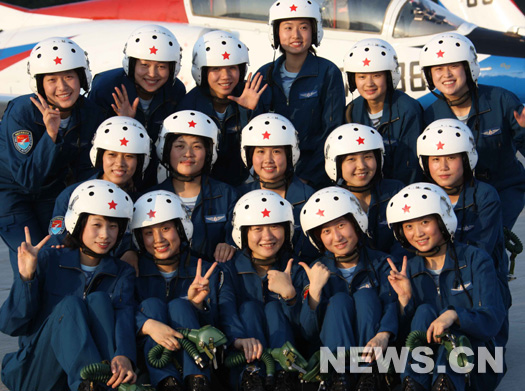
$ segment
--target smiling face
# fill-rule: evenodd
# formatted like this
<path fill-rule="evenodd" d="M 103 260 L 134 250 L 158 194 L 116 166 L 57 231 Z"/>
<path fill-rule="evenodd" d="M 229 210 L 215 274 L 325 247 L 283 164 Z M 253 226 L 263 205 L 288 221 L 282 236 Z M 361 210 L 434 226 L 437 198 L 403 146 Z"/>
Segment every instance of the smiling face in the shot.
<path fill-rule="evenodd" d="M 247 243 L 252 253 L 253 257 L 264 260 L 274 258 L 284 243 L 285 237 L 285 228 L 280 224 L 270 224 L 264 225 L 250 226 L 247 231 Z"/>
<path fill-rule="evenodd" d="M 445 242 L 443 235 L 439 227 L 438 218 L 434 215 L 430 215 L 404 222 L 402 224 L 403 233 L 410 244 L 420 252 L 427 252 L 441 245 Z"/>
<path fill-rule="evenodd" d="M 457 62 L 448 64 L 435 66 L 431 67 L 431 75 L 433 83 L 438 90 L 443 93 L 446 98 L 450 100 L 459 99 L 469 90 L 467 82 L 467 78 L 464 65 L 462 62 Z"/>
<path fill-rule="evenodd" d="M 175 171 L 182 175 L 193 176 L 201 173 L 205 163 L 206 153 L 206 149 L 203 141 L 201 137 L 190 135 L 180 135 L 172 144 L 170 155 L 170 165 Z"/>
<path fill-rule="evenodd" d="M 462 154 L 460 153 L 441 156 L 430 156 L 428 162 L 429 171 L 432 178 L 441 188 L 453 188 L 459 186 L 463 183 L 463 176 L 464 172 Z"/>
<path fill-rule="evenodd" d="M 346 217 L 342 216 L 323 225 L 320 231 L 320 239 L 326 249 L 337 257 L 341 257 L 346 256 L 352 253 L 356 247 L 359 241 L 358 236 L 353 225 Z"/>
<path fill-rule="evenodd" d="M 169 260 L 179 253 L 180 249 L 181 240 L 173 220 L 172 220 L 149 226 L 141 229 L 144 244 L 146 251 L 152 255 L 157 259 L 162 260 Z"/>
<path fill-rule="evenodd" d="M 255 147 L 253 153 L 252 162 L 254 170 L 261 180 L 265 182 L 277 182 L 285 178 L 287 166 L 287 159 L 285 147 L 278 146 L 280 147 L 270 146 L 272 147 Z"/>
<path fill-rule="evenodd" d="M 127 185 L 131 180 L 137 168 L 137 155 L 133 154 L 105 150 L 102 157 L 103 173 L 102 179 L 109 181 L 120 187 Z"/>
<path fill-rule="evenodd" d="M 106 254 L 115 246 L 119 233 L 119 227 L 117 222 L 108 220 L 106 217 L 97 215 L 89 215 L 82 233 L 81 239 L 84 245 L 89 249 L 97 254 Z"/>
<path fill-rule="evenodd" d="M 137 59 L 134 71 L 134 82 L 142 88 L 137 91 L 138 96 L 144 99 L 149 99 L 152 97 L 149 95 L 154 93 L 164 85 L 168 81 L 170 73 L 168 62 L 161 62 L 150 60 Z"/>
<path fill-rule="evenodd" d="M 384 102 L 388 90 L 387 83 L 387 74 L 385 70 L 381 72 L 369 73 L 355 73 L 355 81 L 357 89 L 359 93 L 364 99 L 369 100 L 376 102 Z"/>
<path fill-rule="evenodd" d="M 77 73 L 73 70 L 66 71 L 48 74 L 44 75 L 43 80 L 43 87 L 46 97 L 46 99 L 50 105 L 65 111 L 70 111 L 78 99 L 80 92 L 80 81 Z"/>
<path fill-rule="evenodd" d="M 239 65 L 229 65 L 231 66 L 215 67 L 209 67 L 207 79 L 211 95 L 225 100 L 229 94 L 230 95 L 239 82 L 240 76 Z"/>
<path fill-rule="evenodd" d="M 298 18 L 296 19 L 289 19 L 281 21 L 279 25 L 279 41 L 282 48 L 287 54 L 295 55 L 307 53 L 312 44 L 312 29 L 311 20 L 304 18 Z"/>
<path fill-rule="evenodd" d="M 373 151 L 365 151 L 347 155 L 344 158 L 341 165 L 341 174 L 347 185 L 347 186 L 358 187 L 366 186 L 374 177 L 377 170 L 377 162 Z"/>

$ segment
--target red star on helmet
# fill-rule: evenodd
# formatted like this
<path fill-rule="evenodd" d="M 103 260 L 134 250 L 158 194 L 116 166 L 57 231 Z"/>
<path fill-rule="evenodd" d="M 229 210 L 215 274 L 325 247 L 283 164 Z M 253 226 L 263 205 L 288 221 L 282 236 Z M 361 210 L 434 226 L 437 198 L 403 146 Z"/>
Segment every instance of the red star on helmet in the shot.
<path fill-rule="evenodd" d="M 266 217 L 270 217 L 270 211 L 268 211 L 265 207 L 265 210 L 261 212 L 263 214 L 263 218 Z"/>
<path fill-rule="evenodd" d="M 364 139 L 360 137 L 357 139 L 356 138 L 357 143 L 359 144 L 357 145 L 361 145 L 364 144 L 365 139 Z"/>
<path fill-rule="evenodd" d="M 150 208 L 150 211 L 146 214 L 150 217 L 148 218 L 155 218 L 156 211 L 152 211 Z"/>
<path fill-rule="evenodd" d="M 261 135 L 263 135 L 263 139 L 269 139 L 269 137 L 271 134 L 266 131 L 266 132 Z"/>
<path fill-rule="evenodd" d="M 223 58 L 223 60 L 230 59 L 230 54 L 225 51 L 225 52 L 226 53 L 222 54 Z"/>
<path fill-rule="evenodd" d="M 297 6 L 295 5 L 294 5 L 290 6 L 290 8 L 291 12 L 295 12 L 297 10 Z"/>
<path fill-rule="evenodd" d="M 436 53 L 438 58 L 443 58 L 444 52 L 440 50 L 440 51 Z"/>
<path fill-rule="evenodd" d="M 324 217 L 324 212 L 326 211 L 319 209 L 317 213 L 315 214 L 323 217 Z"/>
<path fill-rule="evenodd" d="M 191 127 L 195 128 L 196 124 L 193 120 L 190 122 L 188 122 L 189 126 L 190 127 Z"/>
<path fill-rule="evenodd" d="M 405 204 L 405 206 L 401 209 L 405 212 L 403 213 L 408 213 L 406 212 L 410 213 L 410 210 L 411 206 L 409 206 Z"/>
<path fill-rule="evenodd" d="M 443 148 L 445 144 L 440 141 L 438 142 L 440 143 L 436 144 L 437 146 L 437 150 L 443 150 Z"/>
<path fill-rule="evenodd" d="M 118 140 L 121 142 L 121 146 L 127 146 L 127 143 L 130 141 L 125 138 L 122 139 Z"/>
<path fill-rule="evenodd" d="M 54 61 L 56 65 L 61 64 L 62 64 L 62 58 L 59 58 L 58 56 L 52 61 Z"/>
<path fill-rule="evenodd" d="M 154 46 L 151 48 L 149 48 L 150 52 L 150 54 L 157 54 L 158 49 Z"/>
<path fill-rule="evenodd" d="M 364 65 L 362 66 L 369 66 L 371 60 L 367 59 L 366 57 L 365 60 L 363 60 Z"/>
<path fill-rule="evenodd" d="M 109 208 L 110 209 L 114 209 L 116 210 L 117 203 L 116 203 L 112 200 L 109 204 L 108 202 Z"/>

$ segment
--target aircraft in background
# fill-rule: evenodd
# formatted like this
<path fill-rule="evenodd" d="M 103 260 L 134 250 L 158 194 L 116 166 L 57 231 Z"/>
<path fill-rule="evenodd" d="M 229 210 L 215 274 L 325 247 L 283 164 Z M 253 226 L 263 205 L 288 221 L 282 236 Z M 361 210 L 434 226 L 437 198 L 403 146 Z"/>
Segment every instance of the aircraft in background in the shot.
<path fill-rule="evenodd" d="M 453 13 L 472 23 L 485 28 L 506 32 L 525 35 L 525 0 L 433 0 L 439 3 Z"/>
<path fill-rule="evenodd" d="M 243 1 L 239 0 L 157 0 L 147 3 L 142 0 L 95 0 L 33 10 L 23 9 L 0 3 L 0 93 L 3 97 L 30 93 L 26 64 L 31 49 L 38 41 L 51 36 L 69 36 L 88 52 L 93 74 L 121 66 L 123 46 L 131 32 L 142 25 L 152 22 L 165 26 L 174 33 L 183 49 L 182 68 L 179 76 L 189 90 L 194 84 L 191 74 L 191 55 L 194 42 L 204 33 L 216 29 L 229 30 L 250 47 L 250 70 L 254 71 L 275 56 L 268 39 L 268 10 L 274 0 Z M 467 36 L 476 46 L 481 66 L 480 83 L 501 86 L 514 92 L 525 103 L 525 37 L 484 29 L 466 21 L 430 0 L 319 0 L 323 12 L 324 38 L 317 51 L 319 55 L 328 58 L 342 68 L 343 56 L 355 42 L 363 38 L 376 37 L 389 41 L 398 53 L 402 75 L 399 88 L 426 104 L 433 99 L 426 89 L 419 66 L 419 53 L 422 46 L 435 34 L 448 31 L 456 31 Z"/>

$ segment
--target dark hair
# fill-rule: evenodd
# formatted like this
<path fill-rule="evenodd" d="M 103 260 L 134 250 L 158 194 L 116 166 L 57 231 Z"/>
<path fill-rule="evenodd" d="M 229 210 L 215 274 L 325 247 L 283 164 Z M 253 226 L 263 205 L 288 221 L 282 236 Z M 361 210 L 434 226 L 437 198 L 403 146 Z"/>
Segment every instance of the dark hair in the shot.
<path fill-rule="evenodd" d="M 380 148 L 372 150 L 376 163 L 377 168 L 373 178 L 370 181 L 373 182 L 380 180 L 382 177 L 382 158 Z M 342 179 L 344 180 L 342 173 L 342 163 L 346 157 L 352 154 L 358 153 L 360 152 L 353 152 L 344 155 L 340 155 L 336 157 L 336 176 L 337 180 Z M 369 152 L 367 151 L 361 151 L 364 152 Z"/>
<path fill-rule="evenodd" d="M 309 20 L 311 25 L 312 33 L 311 45 L 307 50 L 313 54 L 316 54 L 316 49 L 312 46 L 318 46 L 319 44 L 317 41 L 317 23 L 316 19 L 312 18 L 304 18 Z M 279 33 L 279 29 L 281 22 L 289 19 L 278 20 L 274 21 L 273 27 L 274 37 L 275 43 L 281 53 L 286 54 L 280 42 Z M 290 18 L 291 20 L 295 18 Z"/>
<path fill-rule="evenodd" d="M 134 154 L 137 159 L 137 165 L 134 173 L 132 177 L 133 184 L 139 183 L 141 181 L 142 177 L 145 159 L 145 154 Z M 103 157 L 104 153 L 108 149 L 98 148 L 94 167 L 103 170 Z"/>
<path fill-rule="evenodd" d="M 467 85 L 470 91 L 476 90 L 476 84 L 472 78 L 472 75 L 468 61 L 461 61 L 464 67 L 464 71 L 466 75 Z M 428 85 L 428 86 L 431 91 L 436 88 L 432 78 L 431 69 L 436 66 L 441 66 L 439 65 L 433 65 L 422 68 Z M 445 64 L 440 64 L 443 65 Z"/>
<path fill-rule="evenodd" d="M 293 175 L 294 169 L 292 153 L 292 147 L 289 145 L 281 145 L 279 146 L 270 146 L 273 148 L 283 147 L 285 151 L 286 157 L 286 164 L 287 162 L 286 171 L 286 177 Z M 246 154 L 247 166 L 248 168 L 253 166 L 253 155 L 256 148 L 265 146 L 245 146 Z"/>
<path fill-rule="evenodd" d="M 321 252 L 327 251 L 321 239 L 321 235 L 322 229 L 326 223 L 321 225 L 310 230 L 310 236 L 317 246 Z M 350 212 L 344 215 L 330 221 L 338 219 L 342 217 L 348 221 L 353 227 L 360 241 L 361 241 L 363 233 L 360 227 L 355 218 Z"/>
<path fill-rule="evenodd" d="M 470 165 L 467 152 L 461 152 L 462 163 L 463 167 L 463 183 L 469 182 L 473 177 L 473 172 Z M 431 176 L 429 168 L 429 160 L 430 156 L 422 155 L 421 158 L 424 173 L 431 182 L 437 184 L 435 180 Z"/>
<path fill-rule="evenodd" d="M 175 219 L 169 220 L 173 222 L 180 239 L 181 243 L 181 248 L 184 243 L 189 246 L 190 244 L 185 232 L 184 227 L 179 217 Z M 147 252 L 144 243 L 142 234 L 142 230 L 149 227 L 140 227 L 142 228 L 137 228 L 133 230 L 133 234 L 141 252 Z"/>
<path fill-rule="evenodd" d="M 407 240 L 403 230 L 403 225 L 404 221 L 402 222 L 393 223 L 392 228 L 395 236 L 402 246 L 402 247 L 407 248 L 413 247 Z M 452 238 L 446 227 L 440 215 L 436 213 L 433 214 L 429 214 L 429 216 L 434 216 L 438 224 L 439 229 L 445 241 L 448 241 Z"/>
<path fill-rule="evenodd" d="M 133 57 L 129 57 L 128 70 L 128 76 L 131 80 L 135 81 L 135 77 L 134 76 L 136 64 L 138 59 Z M 175 70 L 176 62 L 174 61 L 167 62 L 166 60 L 166 63 L 168 63 L 169 69 L 169 74 L 167 83 L 172 82 L 174 79 Z M 165 62 L 163 61 L 158 61 L 161 62 Z M 160 88 L 163 86 L 159 87 Z"/>
<path fill-rule="evenodd" d="M 237 84 L 234 88 L 234 91 L 240 92 L 239 97 L 241 93 L 242 95 L 242 90 L 238 90 L 239 85 L 245 80 L 245 78 L 247 71 L 247 65 L 246 63 L 242 63 L 240 64 L 235 64 L 238 66 L 239 72 L 239 79 Z M 203 66 L 201 69 L 201 82 L 200 87 L 208 91 L 210 87 L 208 81 L 208 72 L 209 68 L 213 68 L 210 66 Z M 232 93 L 233 95 L 233 90 Z"/>
<path fill-rule="evenodd" d="M 282 247 L 279 249 L 278 254 L 282 253 L 283 251 L 286 253 L 292 251 L 290 243 L 291 243 L 290 231 L 289 226 L 289 222 L 280 222 L 282 223 L 268 224 L 271 225 L 277 225 L 283 227 L 285 235 L 284 241 Z M 247 249 L 251 251 L 251 249 L 249 249 L 247 237 L 250 226 L 242 226 L 240 230 L 241 232 L 241 250 L 246 250 Z"/>
<path fill-rule="evenodd" d="M 182 134 L 168 133 L 166 136 L 161 162 L 164 166 L 170 170 L 175 170 L 175 168 L 171 167 L 170 158 L 171 151 L 173 143 L 181 136 L 190 134 Z M 212 139 L 206 137 L 195 135 L 189 135 L 191 136 L 198 137 L 204 146 L 206 151 L 205 162 L 202 170 L 202 174 L 209 174 L 211 171 L 213 154 Z"/>
<path fill-rule="evenodd" d="M 383 70 L 383 71 L 374 72 L 370 72 L 370 73 L 374 73 L 385 72 L 386 76 L 387 94 L 392 94 L 395 90 L 393 86 L 393 80 L 391 71 L 387 70 Z M 355 77 L 356 73 L 354 72 L 346 72 L 347 80 L 350 93 L 353 93 L 357 88 L 357 84 L 355 80 Z"/>
<path fill-rule="evenodd" d="M 94 214 L 86 213 L 81 213 L 78 219 L 74 229 L 72 233 L 68 232 L 63 242 L 66 247 L 75 249 L 83 247 L 82 236 L 89 216 Z M 113 248 L 117 247 L 121 240 L 125 232 L 128 223 L 128 219 L 124 218 L 111 217 L 107 216 L 101 216 L 107 221 L 111 223 L 118 223 L 118 230 L 119 230 L 116 242 Z"/>
<path fill-rule="evenodd" d="M 81 88 L 87 93 L 89 90 L 89 85 L 86 77 L 85 70 L 83 67 L 73 69 L 76 73 L 79 79 L 79 83 Z M 45 98 L 43 99 L 47 99 L 44 88 L 43 84 L 43 80 L 46 75 L 49 75 L 47 74 L 37 74 L 35 76 L 37 87 L 37 92 Z"/>

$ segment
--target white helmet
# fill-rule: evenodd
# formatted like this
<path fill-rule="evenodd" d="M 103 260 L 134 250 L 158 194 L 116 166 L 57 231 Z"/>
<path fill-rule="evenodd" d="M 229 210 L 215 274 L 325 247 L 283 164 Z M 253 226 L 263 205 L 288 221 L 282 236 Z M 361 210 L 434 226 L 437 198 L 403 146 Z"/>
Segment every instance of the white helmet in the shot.
<path fill-rule="evenodd" d="M 371 127 L 365 125 L 354 123 L 347 123 L 336 128 L 330 133 L 325 142 L 324 150 L 325 160 L 325 170 L 328 176 L 335 182 L 342 178 L 342 174 L 337 164 L 337 157 L 349 154 L 380 149 L 381 161 L 376 163 L 383 165 L 383 158 L 385 150 L 382 136 L 378 131 Z"/>
<path fill-rule="evenodd" d="M 312 25 L 312 44 L 318 47 L 322 41 L 323 35 L 322 19 L 320 7 L 316 0 L 278 0 L 270 7 L 269 16 L 269 37 L 271 45 L 274 49 L 278 49 L 280 44 L 278 31 L 279 23 L 274 22 L 289 19 L 306 18 L 315 20 L 316 21 L 315 25 Z"/>
<path fill-rule="evenodd" d="M 435 156 L 442 156 L 465 152 L 467 154 L 470 168 L 473 172 L 478 160 L 478 156 L 474 139 L 470 128 L 457 119 L 441 119 L 433 122 L 429 125 L 417 139 L 417 153 L 420 165 L 424 171 L 425 169 L 422 157 Z"/>
<path fill-rule="evenodd" d="M 203 113 L 195 110 L 183 110 L 169 115 L 163 122 L 156 144 L 156 150 L 158 158 L 165 166 L 169 167 L 169 159 L 165 162 L 163 158 L 165 153 L 164 149 L 166 145 L 166 139 L 169 134 L 192 135 L 201 137 L 211 139 L 212 143 L 211 149 L 210 170 L 217 158 L 218 152 L 218 141 L 217 143 L 219 129 L 215 123 L 210 117 Z"/>
<path fill-rule="evenodd" d="M 150 158 L 150 145 L 151 141 L 146 130 L 140 122 L 132 118 L 123 116 L 116 116 L 108 119 L 101 123 L 97 129 L 92 141 L 93 146 L 90 151 L 90 160 L 95 167 L 99 149 L 125 153 L 140 154 L 144 154 L 144 162 L 142 168 L 142 172 L 146 171 Z"/>
<path fill-rule="evenodd" d="M 178 219 L 180 222 L 184 231 L 186 241 L 190 242 L 193 232 L 193 225 L 189 217 L 186 209 L 178 195 L 164 190 L 155 190 L 147 193 L 141 196 L 134 204 L 133 218 L 130 227 L 135 237 L 138 233 L 135 230 L 168 221 Z"/>
<path fill-rule="evenodd" d="M 174 71 L 172 77 L 173 82 L 174 82 L 180 70 L 181 66 L 182 50 L 174 34 L 169 30 L 161 26 L 152 24 L 143 26 L 133 31 L 129 37 L 124 47 L 123 51 L 124 55 L 122 63 L 124 70 L 127 75 L 132 77 L 130 66 L 130 58 L 163 62 L 175 62 Z"/>
<path fill-rule="evenodd" d="M 311 196 L 302 208 L 300 215 L 301 226 L 305 235 L 308 236 L 312 244 L 319 249 L 321 244 L 317 243 L 311 231 L 314 229 L 340 217 L 350 214 L 353 216 L 363 233 L 368 234 L 368 219 L 355 196 L 349 191 L 343 188 L 332 186 L 318 191 Z"/>
<path fill-rule="evenodd" d="M 43 75 L 51 73 L 73 70 L 78 68 L 82 68 L 84 72 L 85 80 L 80 76 L 81 88 L 88 92 L 92 80 L 87 53 L 80 46 L 70 39 L 61 37 L 51 37 L 40 42 L 32 49 L 27 66 L 28 73 L 30 76 L 30 86 L 33 93 L 44 92 L 39 90 L 37 75 Z"/>
<path fill-rule="evenodd" d="M 108 217 L 131 219 L 133 214 L 133 203 L 129 195 L 113 183 L 103 180 L 95 179 L 84 182 L 77 186 L 71 195 L 65 217 L 65 223 L 67 231 L 72 234 L 80 216 L 83 213 Z"/>
<path fill-rule="evenodd" d="M 292 246 L 292 239 L 294 232 L 294 224 L 293 207 L 288 201 L 272 191 L 268 190 L 253 190 L 240 198 L 234 207 L 232 223 L 233 227 L 232 236 L 237 246 L 242 250 L 242 227 L 247 227 L 257 225 L 262 225 L 282 223 L 289 223 L 289 245 Z"/>
<path fill-rule="evenodd" d="M 347 75 L 350 92 L 353 92 L 356 88 L 355 77 L 355 73 L 368 73 L 386 71 L 390 71 L 392 83 L 391 88 L 395 90 L 401 78 L 401 71 L 399 66 L 397 54 L 392 46 L 387 42 L 381 39 L 373 38 L 367 38 L 357 42 L 344 57 L 344 70 Z"/>
<path fill-rule="evenodd" d="M 452 32 L 448 32 L 433 37 L 423 48 L 420 53 L 420 59 L 419 64 L 425 76 L 429 89 L 432 90 L 435 88 L 430 71 L 430 67 L 459 62 L 467 62 L 469 68 L 465 70 L 466 74 L 471 76 L 472 82 L 476 84 L 480 73 L 480 68 L 475 47 L 468 38 L 458 33 Z"/>
<path fill-rule="evenodd" d="M 235 65 L 239 65 L 240 74 L 239 81 L 244 80 L 244 78 L 249 61 L 248 49 L 245 44 L 228 32 L 219 30 L 209 32 L 200 37 L 196 42 L 193 49 L 192 64 L 192 75 L 197 85 L 207 84 L 207 77 L 203 73 L 203 67 L 218 67 Z"/>
<path fill-rule="evenodd" d="M 396 223 L 400 223 L 425 216 L 436 214 L 440 216 L 446 230 L 452 239 L 457 227 L 457 219 L 450 200 L 447 194 L 438 186 L 433 184 L 420 182 L 409 185 L 398 192 L 395 196 L 391 198 L 387 207 L 386 214 L 389 227 Z M 394 229 L 394 234 L 397 240 L 406 245 L 405 239 Z"/>
<path fill-rule="evenodd" d="M 243 129 L 241 135 L 241 157 L 245 165 L 249 170 L 252 166 L 252 157 L 247 155 L 247 147 L 287 146 L 290 146 L 292 156 L 291 161 L 294 167 L 299 159 L 300 155 L 297 133 L 292 123 L 285 117 L 276 113 L 261 114 L 251 120 Z"/>

